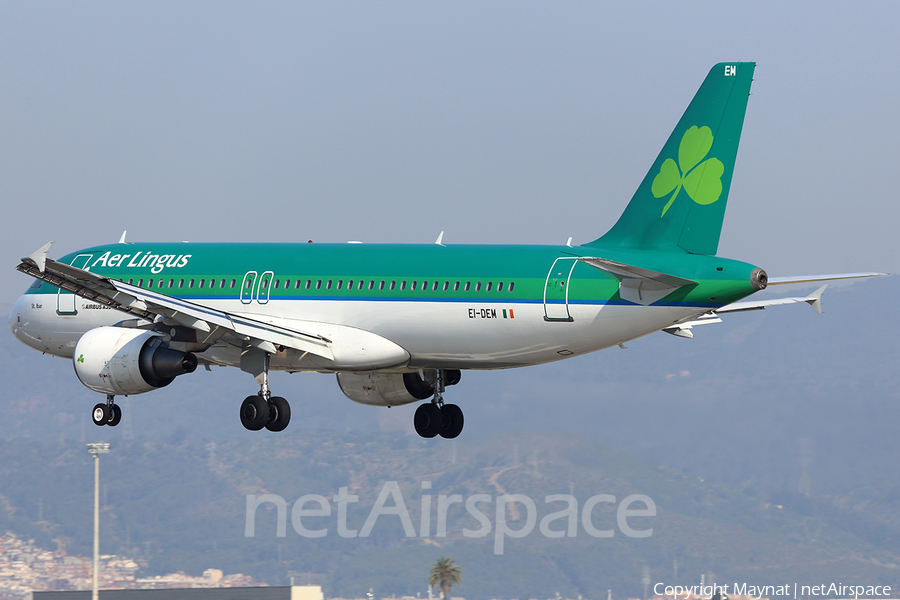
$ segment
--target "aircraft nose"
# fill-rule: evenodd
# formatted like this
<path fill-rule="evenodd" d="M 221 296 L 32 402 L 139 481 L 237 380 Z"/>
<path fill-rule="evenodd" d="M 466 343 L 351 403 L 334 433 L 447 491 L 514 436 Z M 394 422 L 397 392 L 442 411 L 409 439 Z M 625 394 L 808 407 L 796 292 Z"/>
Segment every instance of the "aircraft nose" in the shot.
<path fill-rule="evenodd" d="M 14 336 L 21 341 L 24 341 L 21 336 L 27 320 L 27 316 L 24 311 L 25 305 L 24 300 L 24 296 L 21 296 L 15 303 L 10 313 L 8 323 L 10 329 Z"/>

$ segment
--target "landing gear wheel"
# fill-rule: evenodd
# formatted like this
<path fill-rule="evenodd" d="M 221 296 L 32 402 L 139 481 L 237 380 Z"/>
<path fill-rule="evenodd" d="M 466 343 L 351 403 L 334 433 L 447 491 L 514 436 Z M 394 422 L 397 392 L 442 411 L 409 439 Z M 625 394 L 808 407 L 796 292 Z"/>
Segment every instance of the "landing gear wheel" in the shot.
<path fill-rule="evenodd" d="M 269 399 L 268 406 L 269 412 L 268 421 L 264 427 L 270 431 L 275 432 L 283 431 L 288 426 L 291 416 L 290 406 L 287 400 L 282 397 L 274 396 Z"/>
<path fill-rule="evenodd" d="M 92 419 L 95 425 L 100 426 L 107 425 L 111 417 L 111 412 L 106 403 L 99 403 L 93 408 L 92 415 Z"/>
<path fill-rule="evenodd" d="M 419 406 L 415 413 L 414 420 L 414 426 L 417 433 L 424 438 L 432 438 L 438 435 L 441 431 L 443 424 L 443 419 L 441 409 L 436 405 L 432 403 L 426 403 Z"/>
<path fill-rule="evenodd" d="M 439 433 L 441 437 L 448 439 L 456 438 L 462 431 L 464 423 L 463 411 L 455 404 L 445 404 L 440 408 L 443 424 Z"/>
<path fill-rule="evenodd" d="M 247 429 L 253 431 L 257 431 L 265 427 L 268 422 L 269 416 L 269 404 L 265 399 L 258 395 L 246 397 L 241 406 L 240 413 L 241 424 Z"/>
<path fill-rule="evenodd" d="M 113 427 L 119 424 L 121 420 L 122 414 L 121 408 L 117 404 L 109 405 L 110 416 L 106 424 Z"/>

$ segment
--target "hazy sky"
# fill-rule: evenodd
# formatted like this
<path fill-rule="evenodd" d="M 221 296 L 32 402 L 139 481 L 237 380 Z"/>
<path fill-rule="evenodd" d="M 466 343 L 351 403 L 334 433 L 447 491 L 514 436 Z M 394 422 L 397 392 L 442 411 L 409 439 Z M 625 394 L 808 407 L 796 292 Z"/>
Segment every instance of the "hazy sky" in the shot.
<path fill-rule="evenodd" d="M 900 2 L 739 3 L 455 2 L 440 3 L 4 2 L 0 5 L 0 178 L 5 215 L 0 245 L 0 307 L 4 312 L 31 281 L 12 270 L 20 257 L 55 239 L 53 258 L 94 243 L 115 242 L 125 228 L 131 241 L 346 241 L 431 243 L 443 229 L 446 243 L 582 243 L 600 236 L 617 218 L 709 69 L 715 62 L 741 60 L 758 62 L 719 254 L 760 264 L 772 275 L 900 269 L 897 178 L 900 130 Z"/>
<path fill-rule="evenodd" d="M 757 63 L 719 254 L 759 264 L 773 276 L 873 270 L 900 273 L 900 149 L 900 2 L 710 3 L 553 2 L 268 3 L 184 2 L 0 2 L 0 181 L 4 211 L 0 250 L 0 313 L 4 314 L 32 280 L 14 271 L 18 259 L 54 239 L 53 257 L 118 238 L 127 228 L 129 241 L 344 241 L 432 243 L 442 229 L 446 243 L 582 243 L 595 239 L 614 224 L 713 63 L 740 60 Z M 869 456 L 897 456 L 896 438 L 883 430 L 898 420 L 896 277 L 828 291 L 822 317 L 803 306 L 735 316 L 690 342 L 659 334 L 618 349 L 532 369 L 468 374 L 451 397 L 466 408 L 467 436 L 498 430 L 557 428 L 621 445 L 638 436 L 646 451 L 706 473 L 722 466 L 689 445 L 664 445 L 673 423 L 688 433 L 704 422 L 731 444 L 732 472 L 763 485 L 787 485 L 803 438 L 819 444 L 813 490 L 825 490 L 836 464 L 875 465 Z M 53 415 L 53 435 L 68 436 L 83 428 L 96 395 L 79 385 L 67 362 L 40 356 L 9 338 L 0 347 L 9 404 L 36 413 L 25 425 L 42 432 L 46 413 Z M 219 420 L 204 430 L 252 437 L 237 424 L 238 402 L 256 389 L 250 376 L 232 369 L 198 373 L 162 391 L 128 401 L 122 435 L 172 421 L 187 395 Z M 343 397 L 332 377 L 276 375 L 277 390 L 294 402 L 296 436 L 315 423 L 409 429 L 413 406 L 390 411 L 358 406 Z M 847 439 L 841 427 L 862 422 L 854 436 Z M 547 398 L 564 402 L 548 416 Z M 829 426 L 812 430 L 810 413 Z"/>

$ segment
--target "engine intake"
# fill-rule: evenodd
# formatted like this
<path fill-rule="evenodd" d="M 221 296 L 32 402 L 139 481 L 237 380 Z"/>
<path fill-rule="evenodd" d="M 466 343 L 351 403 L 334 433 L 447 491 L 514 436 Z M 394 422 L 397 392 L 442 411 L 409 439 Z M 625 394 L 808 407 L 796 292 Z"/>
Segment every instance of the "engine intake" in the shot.
<path fill-rule="evenodd" d="M 169 348 L 157 332 L 117 327 L 101 327 L 89 331 L 82 336 L 76 345 L 73 358 L 76 374 L 85 386 L 100 393 L 118 395 L 130 395 L 148 392 L 168 385 L 179 375 L 192 372 L 196 369 L 198 362 L 194 354 Z"/>

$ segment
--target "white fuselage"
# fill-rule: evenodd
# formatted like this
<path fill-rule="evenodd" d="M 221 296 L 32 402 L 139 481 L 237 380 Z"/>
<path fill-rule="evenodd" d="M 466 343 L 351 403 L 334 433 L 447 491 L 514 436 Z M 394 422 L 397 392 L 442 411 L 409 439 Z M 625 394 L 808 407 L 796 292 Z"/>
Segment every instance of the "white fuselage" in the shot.
<path fill-rule="evenodd" d="M 704 312 L 703 308 L 671 306 L 629 306 L 605 304 L 570 304 L 571 321 L 545 321 L 545 307 L 539 302 L 480 303 L 476 302 L 380 301 L 321 301 L 273 300 L 264 305 L 253 305 L 253 312 L 236 300 L 211 300 L 206 304 L 213 308 L 302 331 L 311 331 L 334 340 L 337 344 L 358 343 L 357 357 L 378 352 L 377 346 L 383 339 L 385 356 L 391 355 L 386 346 L 400 346 L 407 356 L 399 362 L 366 364 L 364 357 L 335 362 L 289 349 L 273 356 L 269 367 L 274 370 L 303 371 L 330 371 L 404 369 L 428 367 L 467 369 L 497 369 L 544 363 L 609 347 L 660 330 L 688 317 Z M 17 301 L 10 315 L 10 329 L 20 341 L 42 352 L 70 359 L 78 339 L 88 330 L 134 319 L 129 315 L 82 298 L 76 298 L 76 314 L 58 314 L 54 295 L 25 294 Z M 241 348 L 219 341 L 196 355 L 208 363 L 239 367 Z"/>

